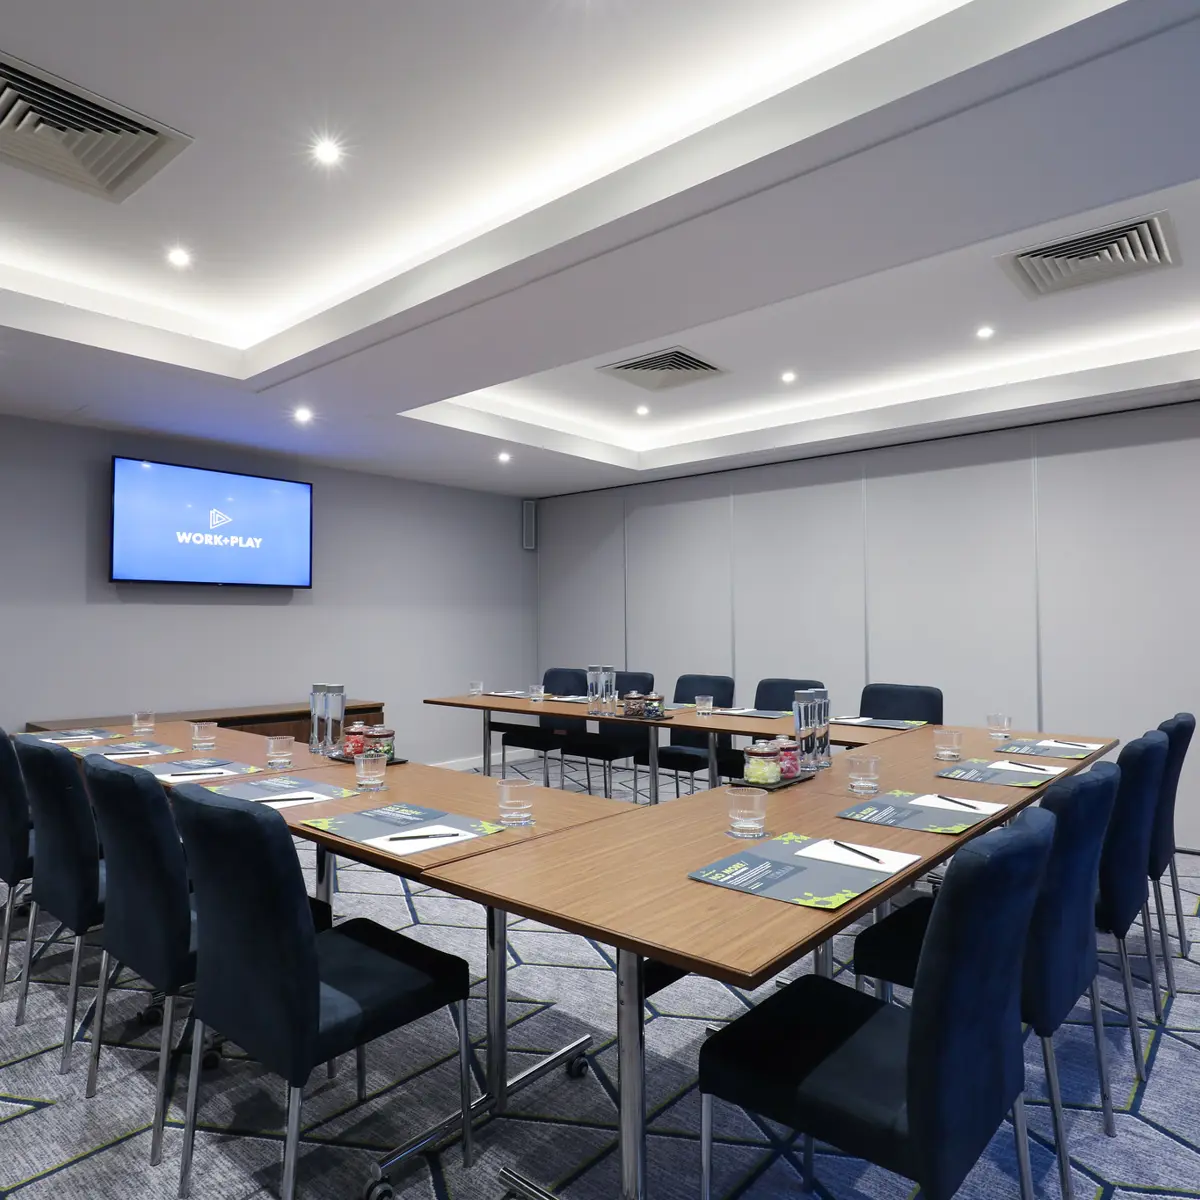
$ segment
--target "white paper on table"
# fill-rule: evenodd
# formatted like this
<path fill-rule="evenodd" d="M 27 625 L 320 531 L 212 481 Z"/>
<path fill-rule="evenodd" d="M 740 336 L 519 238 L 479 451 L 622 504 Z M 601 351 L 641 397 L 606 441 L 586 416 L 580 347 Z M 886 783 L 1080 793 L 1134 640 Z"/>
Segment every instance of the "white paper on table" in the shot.
<path fill-rule="evenodd" d="M 1064 742 L 1051 738 L 1042 739 L 1037 742 L 1038 746 L 1056 749 L 1096 751 L 1103 746 L 1099 743 L 1081 743 Z"/>
<path fill-rule="evenodd" d="M 987 769 L 998 769 L 1015 771 L 1049 778 L 1060 774 L 1067 770 L 1067 767 L 1033 766 L 1009 760 L 998 760 L 989 764 Z"/>
<path fill-rule="evenodd" d="M 841 716 L 830 718 L 831 723 L 857 725 L 867 723 L 874 718 L 858 716 Z"/>
<path fill-rule="evenodd" d="M 413 834 L 445 834 L 441 837 L 414 837 L 410 840 L 405 838 L 402 831 L 365 840 L 363 844 L 386 850 L 395 854 L 416 853 L 439 848 L 443 846 L 473 839 L 480 835 L 449 826 L 434 824 L 412 830 Z"/>
<path fill-rule="evenodd" d="M 970 809 L 980 814 L 991 815 L 1008 807 L 1003 804 L 963 798 L 961 804 L 955 804 L 942 798 L 935 794 L 926 794 L 920 796 L 905 798 L 903 802 L 910 805 L 931 808 L 937 808 L 964 813 Z"/>
<path fill-rule="evenodd" d="M 806 857 L 829 862 L 884 872 L 890 875 L 920 860 L 920 855 L 882 849 L 845 841 L 844 846 L 854 846 L 881 862 L 876 862 L 836 845 L 828 838 L 796 851 L 795 857 Z"/>
<path fill-rule="evenodd" d="M 150 757 L 159 755 L 161 751 L 141 750 L 129 751 L 110 753 L 106 752 L 102 756 L 111 760 L 116 760 L 141 757 Z"/>
<path fill-rule="evenodd" d="M 64 736 L 60 734 L 52 736 L 48 735 L 39 735 L 39 740 L 56 744 L 66 744 L 107 741 L 112 738 L 99 735 L 90 734 L 74 736 Z"/>
<path fill-rule="evenodd" d="M 521 690 L 513 690 L 509 691 L 489 691 L 483 694 L 490 696 L 503 697 L 525 697 L 525 692 Z"/>
<path fill-rule="evenodd" d="M 275 799 L 268 801 L 260 801 L 269 807 L 277 809 L 287 808 L 298 805 L 324 801 L 331 798 L 312 792 L 302 790 L 277 794 Z"/>
<path fill-rule="evenodd" d="M 162 782 L 196 782 L 217 777 L 238 775 L 236 771 L 223 767 L 214 767 L 209 769 L 193 769 L 176 773 L 160 774 L 156 773 L 156 777 Z"/>
<path fill-rule="evenodd" d="M 728 715 L 735 715 L 749 713 L 751 709 L 743 707 L 730 707 L 728 708 L 715 708 L 711 711 L 715 714 Z"/>
<path fill-rule="evenodd" d="M 586 695 L 564 695 L 560 696 L 548 696 L 544 698 L 556 702 L 567 702 L 571 703 L 586 702 L 588 698 Z"/>

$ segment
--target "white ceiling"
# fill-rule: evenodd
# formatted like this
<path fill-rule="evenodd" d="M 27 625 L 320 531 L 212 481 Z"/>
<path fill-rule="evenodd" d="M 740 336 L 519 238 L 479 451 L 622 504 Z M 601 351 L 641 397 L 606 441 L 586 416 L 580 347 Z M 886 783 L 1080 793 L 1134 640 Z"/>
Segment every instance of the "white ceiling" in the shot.
<path fill-rule="evenodd" d="M 1199 12 L 1192 0 L 633 0 L 420 0 L 414 2 L 282 0 L 169 7 L 148 1 L 6 0 L 0 49 L 188 133 L 195 143 L 133 197 L 116 206 L 0 164 L 0 411 L 227 441 L 387 473 L 532 496 L 1186 395 L 1200 373 L 1200 250 Z M 1172 213 L 1184 254 L 1179 269 L 1034 301 L 1022 294 L 994 260 L 1011 250 L 1162 208 Z M 674 392 L 647 394 L 596 373 L 596 365 L 679 343 L 729 372 Z M 345 164 L 318 170 L 306 155 L 317 131 L 345 140 Z M 180 273 L 163 261 L 174 242 L 193 250 L 196 265 Z M 318 414 L 307 428 L 289 420 L 299 403 Z M 973 337 L 985 322 L 998 330 L 989 343 Z"/>

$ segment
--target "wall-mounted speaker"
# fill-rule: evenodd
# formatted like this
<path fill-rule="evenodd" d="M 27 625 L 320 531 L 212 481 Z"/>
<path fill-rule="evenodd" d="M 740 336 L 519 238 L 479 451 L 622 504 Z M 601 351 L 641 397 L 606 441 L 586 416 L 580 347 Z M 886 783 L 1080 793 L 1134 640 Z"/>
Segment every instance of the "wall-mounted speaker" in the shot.
<path fill-rule="evenodd" d="M 537 500 L 523 500 L 522 505 L 522 547 L 528 551 L 537 551 Z"/>

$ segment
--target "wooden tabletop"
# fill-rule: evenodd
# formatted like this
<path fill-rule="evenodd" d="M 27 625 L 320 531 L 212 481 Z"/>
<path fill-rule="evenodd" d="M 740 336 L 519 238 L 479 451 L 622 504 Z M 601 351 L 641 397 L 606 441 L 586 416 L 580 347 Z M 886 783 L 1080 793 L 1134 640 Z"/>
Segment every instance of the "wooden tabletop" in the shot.
<path fill-rule="evenodd" d="M 386 790 L 280 810 L 294 834 L 325 847 L 333 853 L 418 880 L 431 868 L 474 856 L 508 852 L 521 845 L 577 826 L 636 817 L 641 810 L 625 802 L 541 787 L 531 788 L 534 824 L 430 850 L 399 854 L 364 845 L 303 824 L 306 820 L 368 810 L 394 803 L 416 804 L 462 816 L 496 821 L 498 817 L 498 779 L 414 763 L 387 768 Z M 353 765 L 327 764 L 321 769 L 291 772 L 305 778 L 346 787 L 356 786 Z"/>
<path fill-rule="evenodd" d="M 756 987 L 946 859 L 968 841 L 1036 800 L 1051 782 L 1029 789 L 934 780 L 943 765 L 932 759 L 932 730 L 918 730 L 882 743 L 882 789 L 941 790 L 1004 804 L 1005 809 L 961 835 L 953 836 L 851 822 L 836 815 L 855 802 L 837 773 L 847 756 L 837 755 L 837 766 L 815 780 L 768 795 L 767 829 L 772 833 L 797 832 L 816 838 L 835 837 L 920 855 L 920 860 L 879 886 L 833 911 L 810 909 L 689 879 L 688 874 L 747 845 L 728 837 L 728 802 L 721 789 L 638 810 L 629 818 L 569 830 L 491 855 L 483 855 L 427 871 L 425 881 L 441 889 L 742 987 Z M 1052 760 L 1073 774 L 1116 743 L 1104 738 L 1104 748 L 1086 760 Z M 972 730 L 965 749 L 970 757 L 983 738 L 990 745 L 986 732 Z"/>
<path fill-rule="evenodd" d="M 309 718 L 309 704 L 306 700 L 297 704 L 277 704 L 242 706 L 177 711 L 156 714 L 158 722 L 162 724 L 179 721 L 216 721 L 220 723 L 237 723 L 275 718 Z M 112 716 L 94 716 L 32 721 L 26 723 L 26 732 L 37 732 L 89 727 L 127 727 L 131 714 L 120 714 Z M 345 707 L 347 713 L 383 711 L 383 702 L 347 699 Z"/>

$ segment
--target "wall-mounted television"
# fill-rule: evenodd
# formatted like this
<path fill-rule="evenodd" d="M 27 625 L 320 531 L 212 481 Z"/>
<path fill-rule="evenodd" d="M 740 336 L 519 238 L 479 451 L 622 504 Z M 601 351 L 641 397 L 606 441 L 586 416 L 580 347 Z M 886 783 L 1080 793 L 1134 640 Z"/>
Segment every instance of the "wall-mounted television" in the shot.
<path fill-rule="evenodd" d="M 153 582 L 300 588 L 312 587 L 312 484 L 113 456 L 110 579 L 115 582 Z"/>

